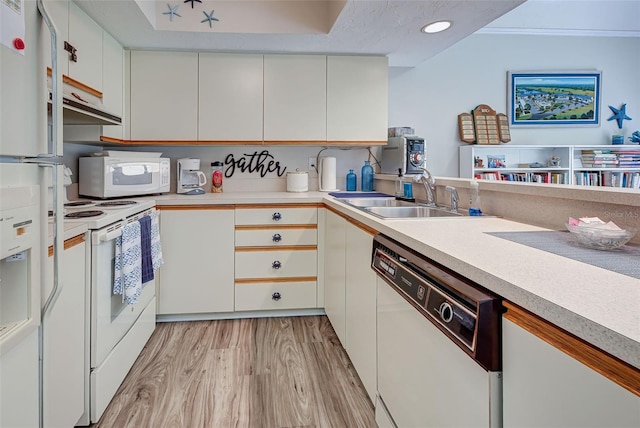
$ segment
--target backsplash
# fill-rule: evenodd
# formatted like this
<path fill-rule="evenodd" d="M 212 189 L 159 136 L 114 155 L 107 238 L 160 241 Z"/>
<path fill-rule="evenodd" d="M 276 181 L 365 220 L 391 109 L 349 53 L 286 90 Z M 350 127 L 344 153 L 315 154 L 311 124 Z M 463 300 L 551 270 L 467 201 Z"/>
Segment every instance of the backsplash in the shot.
<path fill-rule="evenodd" d="M 358 190 L 360 190 L 360 170 L 365 160 L 369 160 L 369 152 L 367 148 L 325 148 L 318 146 L 164 146 L 125 147 L 121 146 L 105 147 L 70 143 L 64 145 L 64 161 L 73 171 L 72 181 L 77 184 L 78 157 L 85 156 L 92 152 L 111 149 L 116 150 L 147 152 L 151 151 L 162 152 L 162 156 L 171 158 L 171 192 L 176 190 L 176 160 L 185 157 L 199 158 L 201 162 L 201 170 L 209 177 L 211 162 L 220 161 L 225 163 L 224 192 L 257 191 L 286 191 L 286 171 L 309 171 L 309 191 L 318 190 L 318 176 L 316 170 L 309 170 L 309 158 L 331 156 L 336 158 L 337 168 L 336 184 L 338 188 L 344 190 L 346 186 L 346 175 L 352 168 L 358 176 Z M 380 148 L 372 148 L 372 152 L 377 158 Z M 372 165 L 376 164 L 375 158 L 371 157 Z"/>

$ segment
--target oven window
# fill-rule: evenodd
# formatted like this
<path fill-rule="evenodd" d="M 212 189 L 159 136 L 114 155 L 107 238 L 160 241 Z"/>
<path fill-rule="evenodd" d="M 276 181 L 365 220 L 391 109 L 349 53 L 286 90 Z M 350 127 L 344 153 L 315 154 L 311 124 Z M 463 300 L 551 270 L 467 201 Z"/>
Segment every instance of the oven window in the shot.
<path fill-rule="evenodd" d="M 119 164 L 112 167 L 112 184 L 118 186 L 133 186 L 138 185 L 151 184 L 153 179 L 153 164 L 135 163 L 127 163 L 125 164 Z"/>

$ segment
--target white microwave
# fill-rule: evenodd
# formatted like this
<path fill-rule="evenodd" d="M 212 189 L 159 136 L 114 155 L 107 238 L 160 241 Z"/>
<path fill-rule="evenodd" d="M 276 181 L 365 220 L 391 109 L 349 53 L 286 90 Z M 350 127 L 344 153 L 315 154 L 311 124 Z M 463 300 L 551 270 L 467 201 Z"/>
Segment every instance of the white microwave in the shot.
<path fill-rule="evenodd" d="M 166 158 L 96 156 L 79 158 L 79 195 L 83 196 L 101 198 L 124 197 L 139 195 L 157 194 L 169 191 L 170 173 L 170 159 Z"/>

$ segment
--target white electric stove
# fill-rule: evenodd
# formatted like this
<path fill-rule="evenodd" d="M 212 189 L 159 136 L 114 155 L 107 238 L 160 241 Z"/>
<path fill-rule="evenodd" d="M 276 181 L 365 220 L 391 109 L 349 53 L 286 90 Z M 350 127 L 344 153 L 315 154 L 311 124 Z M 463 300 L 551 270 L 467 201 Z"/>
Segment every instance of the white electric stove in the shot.
<path fill-rule="evenodd" d="M 130 199 L 123 199 L 121 200 L 110 200 L 106 201 L 100 200 L 82 200 L 72 201 L 64 204 L 65 213 L 64 218 L 64 222 L 85 222 L 90 230 L 96 230 L 125 219 L 153 208 L 156 202 L 152 200 Z"/>

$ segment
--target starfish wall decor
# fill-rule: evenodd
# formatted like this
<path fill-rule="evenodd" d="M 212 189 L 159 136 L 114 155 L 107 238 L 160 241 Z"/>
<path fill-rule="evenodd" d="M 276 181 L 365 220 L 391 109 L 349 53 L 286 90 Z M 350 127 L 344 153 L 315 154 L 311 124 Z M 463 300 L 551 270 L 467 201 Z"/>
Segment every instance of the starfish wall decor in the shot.
<path fill-rule="evenodd" d="M 176 6 L 172 8 L 170 4 L 167 4 L 167 6 L 169 10 L 165 12 L 163 12 L 163 15 L 169 15 L 170 21 L 172 22 L 174 16 L 181 17 L 181 15 L 177 13 L 177 9 L 179 8 L 179 5 L 176 5 Z"/>
<path fill-rule="evenodd" d="M 204 11 L 203 10 L 203 14 L 207 17 L 200 22 L 203 23 L 208 22 L 210 28 L 212 28 L 212 21 L 219 21 L 219 19 L 213 16 L 214 12 L 214 10 L 212 10 L 210 14 L 208 14 Z"/>
<path fill-rule="evenodd" d="M 617 109 L 610 105 L 609 107 L 614 114 L 613 116 L 607 119 L 608 121 L 615 120 L 617 121 L 618 127 L 620 129 L 622 129 L 624 120 L 632 120 L 632 118 L 626 115 L 626 104 L 623 104 L 620 109 Z"/>

